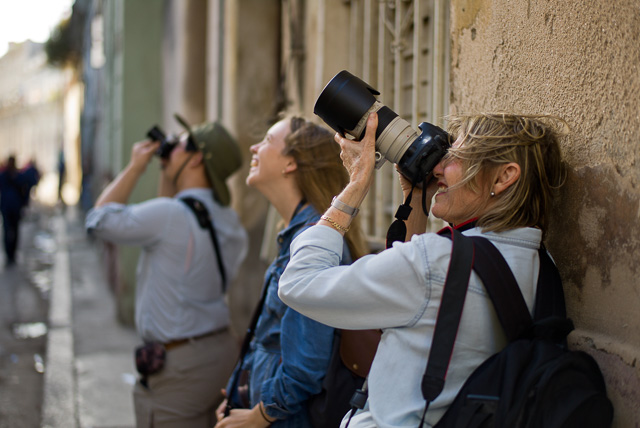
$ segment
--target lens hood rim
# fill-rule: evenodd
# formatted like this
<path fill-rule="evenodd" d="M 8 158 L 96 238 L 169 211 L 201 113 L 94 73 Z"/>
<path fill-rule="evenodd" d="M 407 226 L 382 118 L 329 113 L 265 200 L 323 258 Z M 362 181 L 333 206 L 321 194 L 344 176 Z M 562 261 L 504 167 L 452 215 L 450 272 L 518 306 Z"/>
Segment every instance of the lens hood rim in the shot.
<path fill-rule="evenodd" d="M 314 105 L 314 113 L 322 119 L 333 129 L 342 134 L 354 129 L 362 117 L 376 101 L 376 96 L 381 93 L 361 79 L 345 70 L 342 70 L 333 77 L 327 84 L 321 92 Z"/>

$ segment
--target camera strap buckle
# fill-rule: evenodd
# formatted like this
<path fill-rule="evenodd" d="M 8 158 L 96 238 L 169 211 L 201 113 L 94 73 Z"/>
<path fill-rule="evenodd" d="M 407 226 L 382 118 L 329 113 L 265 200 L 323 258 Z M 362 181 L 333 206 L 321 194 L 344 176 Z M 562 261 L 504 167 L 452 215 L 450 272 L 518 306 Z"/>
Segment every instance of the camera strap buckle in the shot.
<path fill-rule="evenodd" d="M 405 222 L 408 218 L 412 210 L 411 204 L 412 194 L 416 186 L 413 186 L 404 203 L 400 205 L 395 215 L 396 220 L 391 224 L 388 230 L 386 240 L 386 248 L 390 248 L 395 241 L 405 242 L 407 230 Z"/>

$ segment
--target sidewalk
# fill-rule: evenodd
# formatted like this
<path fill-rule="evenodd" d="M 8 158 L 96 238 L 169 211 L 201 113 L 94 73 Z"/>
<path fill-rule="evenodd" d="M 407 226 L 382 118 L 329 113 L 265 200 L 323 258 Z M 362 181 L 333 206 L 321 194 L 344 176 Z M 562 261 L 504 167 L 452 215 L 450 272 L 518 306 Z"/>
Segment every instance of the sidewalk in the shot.
<path fill-rule="evenodd" d="M 53 219 L 57 248 L 50 302 L 46 368 L 43 399 L 42 427 L 117 428 L 130 428 L 135 426 L 131 390 L 136 378 L 132 351 L 139 341 L 134 329 L 117 323 L 114 296 L 107 283 L 98 248 L 86 235 L 82 216 L 71 206 L 64 214 L 59 214 Z"/>

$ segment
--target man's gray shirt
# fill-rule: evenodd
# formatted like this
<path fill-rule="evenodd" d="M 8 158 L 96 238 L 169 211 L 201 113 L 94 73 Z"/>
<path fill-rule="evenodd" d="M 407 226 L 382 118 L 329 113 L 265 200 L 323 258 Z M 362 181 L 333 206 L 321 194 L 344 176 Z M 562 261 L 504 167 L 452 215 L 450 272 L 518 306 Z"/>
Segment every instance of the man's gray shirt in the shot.
<path fill-rule="evenodd" d="M 229 313 L 222 290 L 222 281 L 209 231 L 200 227 L 194 214 L 179 198 L 192 197 L 202 202 L 212 218 L 219 243 L 228 283 L 232 282 L 247 252 L 247 234 L 241 225 L 237 215 L 231 208 L 221 206 L 213 200 L 211 188 L 192 188 L 180 192 L 173 198 L 160 197 L 137 204 L 127 205 L 112 202 L 90 210 L 86 220 L 86 229 L 94 235 L 115 244 L 133 245 L 142 247 L 137 269 L 135 317 L 137 329 L 142 338 L 147 341 L 155 340 L 163 342 L 196 336 L 229 325 Z"/>

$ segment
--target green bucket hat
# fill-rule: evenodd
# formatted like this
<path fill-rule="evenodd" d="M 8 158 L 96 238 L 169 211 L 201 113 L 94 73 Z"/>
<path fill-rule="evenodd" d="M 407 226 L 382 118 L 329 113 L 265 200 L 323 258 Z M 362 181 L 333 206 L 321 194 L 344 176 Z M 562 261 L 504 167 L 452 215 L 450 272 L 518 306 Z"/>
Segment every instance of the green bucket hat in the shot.
<path fill-rule="evenodd" d="M 207 122 L 192 128 L 184 119 L 177 114 L 173 115 L 179 123 L 187 130 L 194 141 L 197 147 L 203 154 L 203 162 L 208 177 L 211 183 L 215 197 L 221 205 L 228 206 L 230 202 L 230 193 L 226 183 L 226 179 L 241 167 L 242 161 L 241 153 L 236 141 L 219 122 Z"/>

